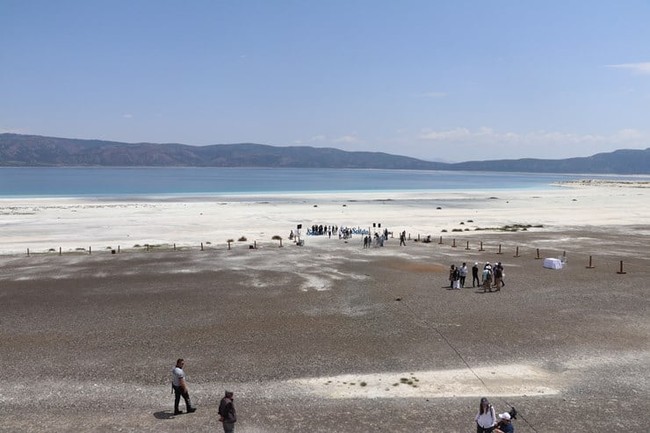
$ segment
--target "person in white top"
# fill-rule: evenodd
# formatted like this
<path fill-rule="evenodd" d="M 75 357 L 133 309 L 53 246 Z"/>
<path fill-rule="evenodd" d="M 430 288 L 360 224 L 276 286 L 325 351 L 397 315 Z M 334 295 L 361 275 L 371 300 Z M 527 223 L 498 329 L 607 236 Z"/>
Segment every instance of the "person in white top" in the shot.
<path fill-rule="evenodd" d="M 184 359 L 180 358 L 177 361 L 175 366 L 172 371 L 172 386 L 175 396 L 174 411 L 174 415 L 182 414 L 183 412 L 179 410 L 180 397 L 182 396 L 185 402 L 187 412 L 191 413 L 197 410 L 192 405 L 188 388 L 185 379 L 185 374 L 183 370 L 184 364 Z"/>
<path fill-rule="evenodd" d="M 482 397 L 480 403 L 479 410 L 475 418 L 477 426 L 477 433 L 491 433 L 494 429 L 497 423 L 495 411 L 493 407 L 485 397 Z"/>

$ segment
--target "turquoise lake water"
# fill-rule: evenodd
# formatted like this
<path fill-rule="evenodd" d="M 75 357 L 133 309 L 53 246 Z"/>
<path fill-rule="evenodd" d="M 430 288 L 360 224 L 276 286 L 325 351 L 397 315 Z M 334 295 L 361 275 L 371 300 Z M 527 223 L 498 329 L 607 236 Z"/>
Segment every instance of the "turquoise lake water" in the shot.
<path fill-rule="evenodd" d="M 104 167 L 22 168 L 0 168 L 0 197 L 106 197 L 174 195 L 213 195 L 361 191 L 467 190 L 536 189 L 553 188 L 552 183 L 559 181 L 579 179 L 611 179 L 612 176 L 520 173 L 432 171 L 396 170 L 318 169 L 254 168 L 108 168 Z M 641 179 L 637 177 L 616 175 L 616 179 Z M 650 179 L 647 175 L 644 180 Z"/>

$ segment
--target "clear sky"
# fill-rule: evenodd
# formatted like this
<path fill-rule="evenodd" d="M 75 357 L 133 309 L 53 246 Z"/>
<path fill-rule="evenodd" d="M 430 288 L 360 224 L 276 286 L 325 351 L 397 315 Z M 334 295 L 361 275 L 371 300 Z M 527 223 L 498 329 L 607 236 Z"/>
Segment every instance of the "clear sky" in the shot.
<path fill-rule="evenodd" d="M 586 156 L 619 148 L 650 148 L 650 0 L 399 0 L 201 0 L 0 0 L 0 132 L 137 142 L 172 142 L 196 145 L 250 142 L 281 146 L 298 145 L 394 153 L 430 160 L 459 161 L 502 158 Z"/>

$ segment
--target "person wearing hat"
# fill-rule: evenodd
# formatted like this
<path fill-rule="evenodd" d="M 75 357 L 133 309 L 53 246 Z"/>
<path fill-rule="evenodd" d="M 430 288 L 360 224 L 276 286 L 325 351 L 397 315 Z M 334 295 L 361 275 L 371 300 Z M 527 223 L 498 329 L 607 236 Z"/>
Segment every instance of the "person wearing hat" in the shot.
<path fill-rule="evenodd" d="M 494 408 L 489 402 L 487 398 L 483 397 L 480 402 L 479 410 L 475 418 L 477 426 L 477 433 L 492 433 L 497 423 L 495 412 Z"/>
<path fill-rule="evenodd" d="M 496 427 L 493 431 L 493 433 L 514 433 L 514 427 L 511 421 L 511 416 L 509 412 L 505 412 L 498 415 L 499 420 Z"/>
<path fill-rule="evenodd" d="M 472 287 L 476 287 L 476 285 L 480 286 L 479 271 L 478 261 L 477 263 L 476 261 L 472 268 L 472 275 L 473 279 L 472 283 Z"/>

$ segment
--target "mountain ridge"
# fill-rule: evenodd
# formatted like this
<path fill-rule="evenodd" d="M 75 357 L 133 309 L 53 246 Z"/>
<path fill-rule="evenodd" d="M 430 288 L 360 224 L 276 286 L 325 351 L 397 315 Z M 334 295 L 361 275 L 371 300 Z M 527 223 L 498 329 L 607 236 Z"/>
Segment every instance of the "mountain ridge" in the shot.
<path fill-rule="evenodd" d="M 99 166 L 210 167 L 248 167 L 388 169 L 489 171 L 512 172 L 610 174 L 650 174 L 650 150 L 622 149 L 611 152 L 564 159 L 540 159 L 532 158 L 473 161 L 453 163 L 436 162 L 382 152 L 346 151 L 334 148 L 316 148 L 308 146 L 274 146 L 252 143 L 220 144 L 197 146 L 175 143 L 126 143 L 106 140 L 76 139 L 4 133 L 0 137 L 0 166 L 9 167 Z"/>

